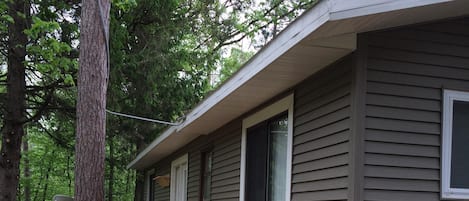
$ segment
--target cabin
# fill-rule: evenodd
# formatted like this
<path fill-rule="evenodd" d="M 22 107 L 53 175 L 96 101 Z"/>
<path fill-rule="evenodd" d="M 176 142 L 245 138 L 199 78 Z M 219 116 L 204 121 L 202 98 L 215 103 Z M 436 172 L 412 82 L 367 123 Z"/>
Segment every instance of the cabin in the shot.
<path fill-rule="evenodd" d="M 169 127 L 132 161 L 127 167 L 146 171 L 145 201 L 284 201 L 339 200 L 428 201 L 469 199 L 469 71 L 469 0 L 322 0 L 295 21 L 244 65 L 241 69 L 189 113 L 181 125 Z"/>

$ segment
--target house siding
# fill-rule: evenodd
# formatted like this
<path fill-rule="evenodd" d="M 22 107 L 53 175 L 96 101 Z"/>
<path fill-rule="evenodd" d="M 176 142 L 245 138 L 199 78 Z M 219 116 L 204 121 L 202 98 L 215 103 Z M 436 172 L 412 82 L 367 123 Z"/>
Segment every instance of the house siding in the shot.
<path fill-rule="evenodd" d="M 235 120 L 208 136 L 204 136 L 200 137 L 174 153 L 153 165 L 151 169 L 155 169 L 155 175 L 169 175 L 171 171 L 171 162 L 184 154 L 188 153 L 188 169 L 187 192 L 187 201 L 199 201 L 201 162 L 201 151 L 206 150 L 212 150 L 213 154 L 213 161 L 211 197 L 213 201 L 221 200 L 228 201 L 239 199 L 239 189 L 241 133 L 241 120 Z M 155 185 L 154 193 L 155 193 L 154 201 L 170 201 L 170 187 L 162 187 Z"/>
<path fill-rule="evenodd" d="M 353 55 L 345 58 L 306 80 L 295 89 L 294 126 L 293 155 L 291 200 L 346 200 L 349 182 L 348 180 L 349 166 L 348 168 L 350 130 L 351 104 L 351 90 L 353 59 Z"/>
<path fill-rule="evenodd" d="M 368 50 L 366 75 L 367 79 L 366 92 L 365 123 L 366 127 L 365 134 L 364 183 L 364 200 L 423 200 L 427 201 L 440 200 L 440 160 L 442 88 L 469 91 L 469 18 L 462 18 L 421 25 L 416 25 L 397 29 L 364 34 L 360 36 L 366 41 Z"/>

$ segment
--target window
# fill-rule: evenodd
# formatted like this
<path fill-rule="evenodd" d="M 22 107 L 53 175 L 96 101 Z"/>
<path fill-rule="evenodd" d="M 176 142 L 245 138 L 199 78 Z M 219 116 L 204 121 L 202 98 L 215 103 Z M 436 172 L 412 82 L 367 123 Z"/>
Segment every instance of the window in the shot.
<path fill-rule="evenodd" d="M 243 120 L 243 130 L 242 141 L 240 197 L 240 201 L 285 201 L 290 200 L 292 134 L 293 96 L 292 94 Z"/>
<path fill-rule="evenodd" d="M 201 152 L 201 160 L 202 158 L 201 165 L 201 169 L 200 190 L 200 196 L 199 200 L 202 201 L 210 201 L 211 199 L 211 195 L 210 197 L 211 191 L 211 186 L 212 166 L 212 158 L 213 152 L 210 150 L 206 151 Z"/>
<path fill-rule="evenodd" d="M 450 199 L 469 199 L 469 161 L 466 154 L 469 153 L 469 92 L 465 92 L 449 90 L 444 90 L 443 107 L 443 118 L 442 157 L 442 186 L 442 197 Z"/>
<path fill-rule="evenodd" d="M 188 156 L 186 153 L 185 155 L 175 160 L 171 163 L 171 172 L 170 193 L 170 201 L 186 201 L 187 199 L 187 188 L 188 166 Z"/>
<path fill-rule="evenodd" d="M 145 183 L 147 195 L 146 198 L 147 201 L 153 201 L 154 199 L 155 181 L 153 179 L 155 176 L 154 170 L 149 170 L 151 171 L 147 171 L 146 175 L 146 179 Z"/>

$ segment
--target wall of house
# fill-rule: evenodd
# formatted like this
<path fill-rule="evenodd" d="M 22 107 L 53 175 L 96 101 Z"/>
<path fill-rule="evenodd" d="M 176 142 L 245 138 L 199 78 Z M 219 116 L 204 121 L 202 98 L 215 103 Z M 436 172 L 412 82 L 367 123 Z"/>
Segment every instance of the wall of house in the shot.
<path fill-rule="evenodd" d="M 350 55 L 339 62 L 313 76 L 295 88 L 294 127 L 292 181 L 292 200 L 346 200 L 348 195 L 349 153 L 350 148 L 349 141 L 350 137 L 351 97 L 351 90 L 353 59 L 353 55 Z"/>
<path fill-rule="evenodd" d="M 349 148 L 351 106 L 350 108 L 351 96 L 352 65 L 353 57 L 349 56 L 306 80 L 294 88 L 295 93 L 294 124 L 294 139 L 292 177 L 292 200 L 343 200 L 347 199 Z M 213 165 L 211 197 L 213 201 L 239 201 L 241 138 L 242 118 L 232 122 L 211 134 L 197 139 L 175 153 L 153 165 L 156 175 L 163 175 L 170 174 L 171 161 L 186 153 L 189 153 L 188 188 L 187 193 L 188 201 L 199 201 L 199 189 L 201 150 L 211 147 L 213 151 Z M 163 188 L 156 185 L 154 191 L 156 201 L 169 201 L 169 187 Z"/>
<path fill-rule="evenodd" d="M 200 137 L 171 155 L 151 166 L 155 171 L 155 175 L 165 175 L 170 174 L 171 168 L 171 162 L 184 154 L 188 153 L 188 170 L 187 201 L 198 201 L 199 199 L 201 164 L 201 151 L 209 149 L 213 151 L 213 164 L 211 197 L 213 201 L 221 200 L 226 201 L 238 200 L 239 194 L 240 157 L 241 141 L 241 120 L 236 120 L 224 126 L 220 129 L 209 135 Z M 156 185 L 154 191 L 154 196 L 156 201 L 170 201 L 170 188 Z"/>
<path fill-rule="evenodd" d="M 364 43 L 367 52 L 366 63 L 366 85 L 365 130 L 363 200 L 423 200 L 427 201 L 440 200 L 440 153 L 442 88 L 469 91 L 469 18 L 465 18 L 422 25 L 416 25 L 397 29 L 364 34 L 360 36 Z"/>

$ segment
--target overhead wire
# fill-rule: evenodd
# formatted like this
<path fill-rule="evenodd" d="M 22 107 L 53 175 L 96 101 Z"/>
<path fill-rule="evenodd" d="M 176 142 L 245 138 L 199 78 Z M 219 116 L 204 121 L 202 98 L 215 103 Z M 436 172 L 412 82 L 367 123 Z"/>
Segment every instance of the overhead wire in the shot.
<path fill-rule="evenodd" d="M 106 52 L 107 62 L 106 60 L 107 66 L 107 83 L 109 83 L 110 69 L 110 59 L 109 30 L 109 26 L 105 26 L 105 21 L 103 13 L 102 5 L 100 0 L 96 0 L 97 3 L 99 16 L 103 35 L 104 35 Z M 134 119 L 151 122 L 155 123 L 168 125 L 175 126 L 181 125 L 185 117 L 179 118 L 181 120 L 177 123 L 165 121 L 153 119 L 127 114 L 116 112 L 106 109 L 106 112 L 111 114 L 128 118 Z"/>

